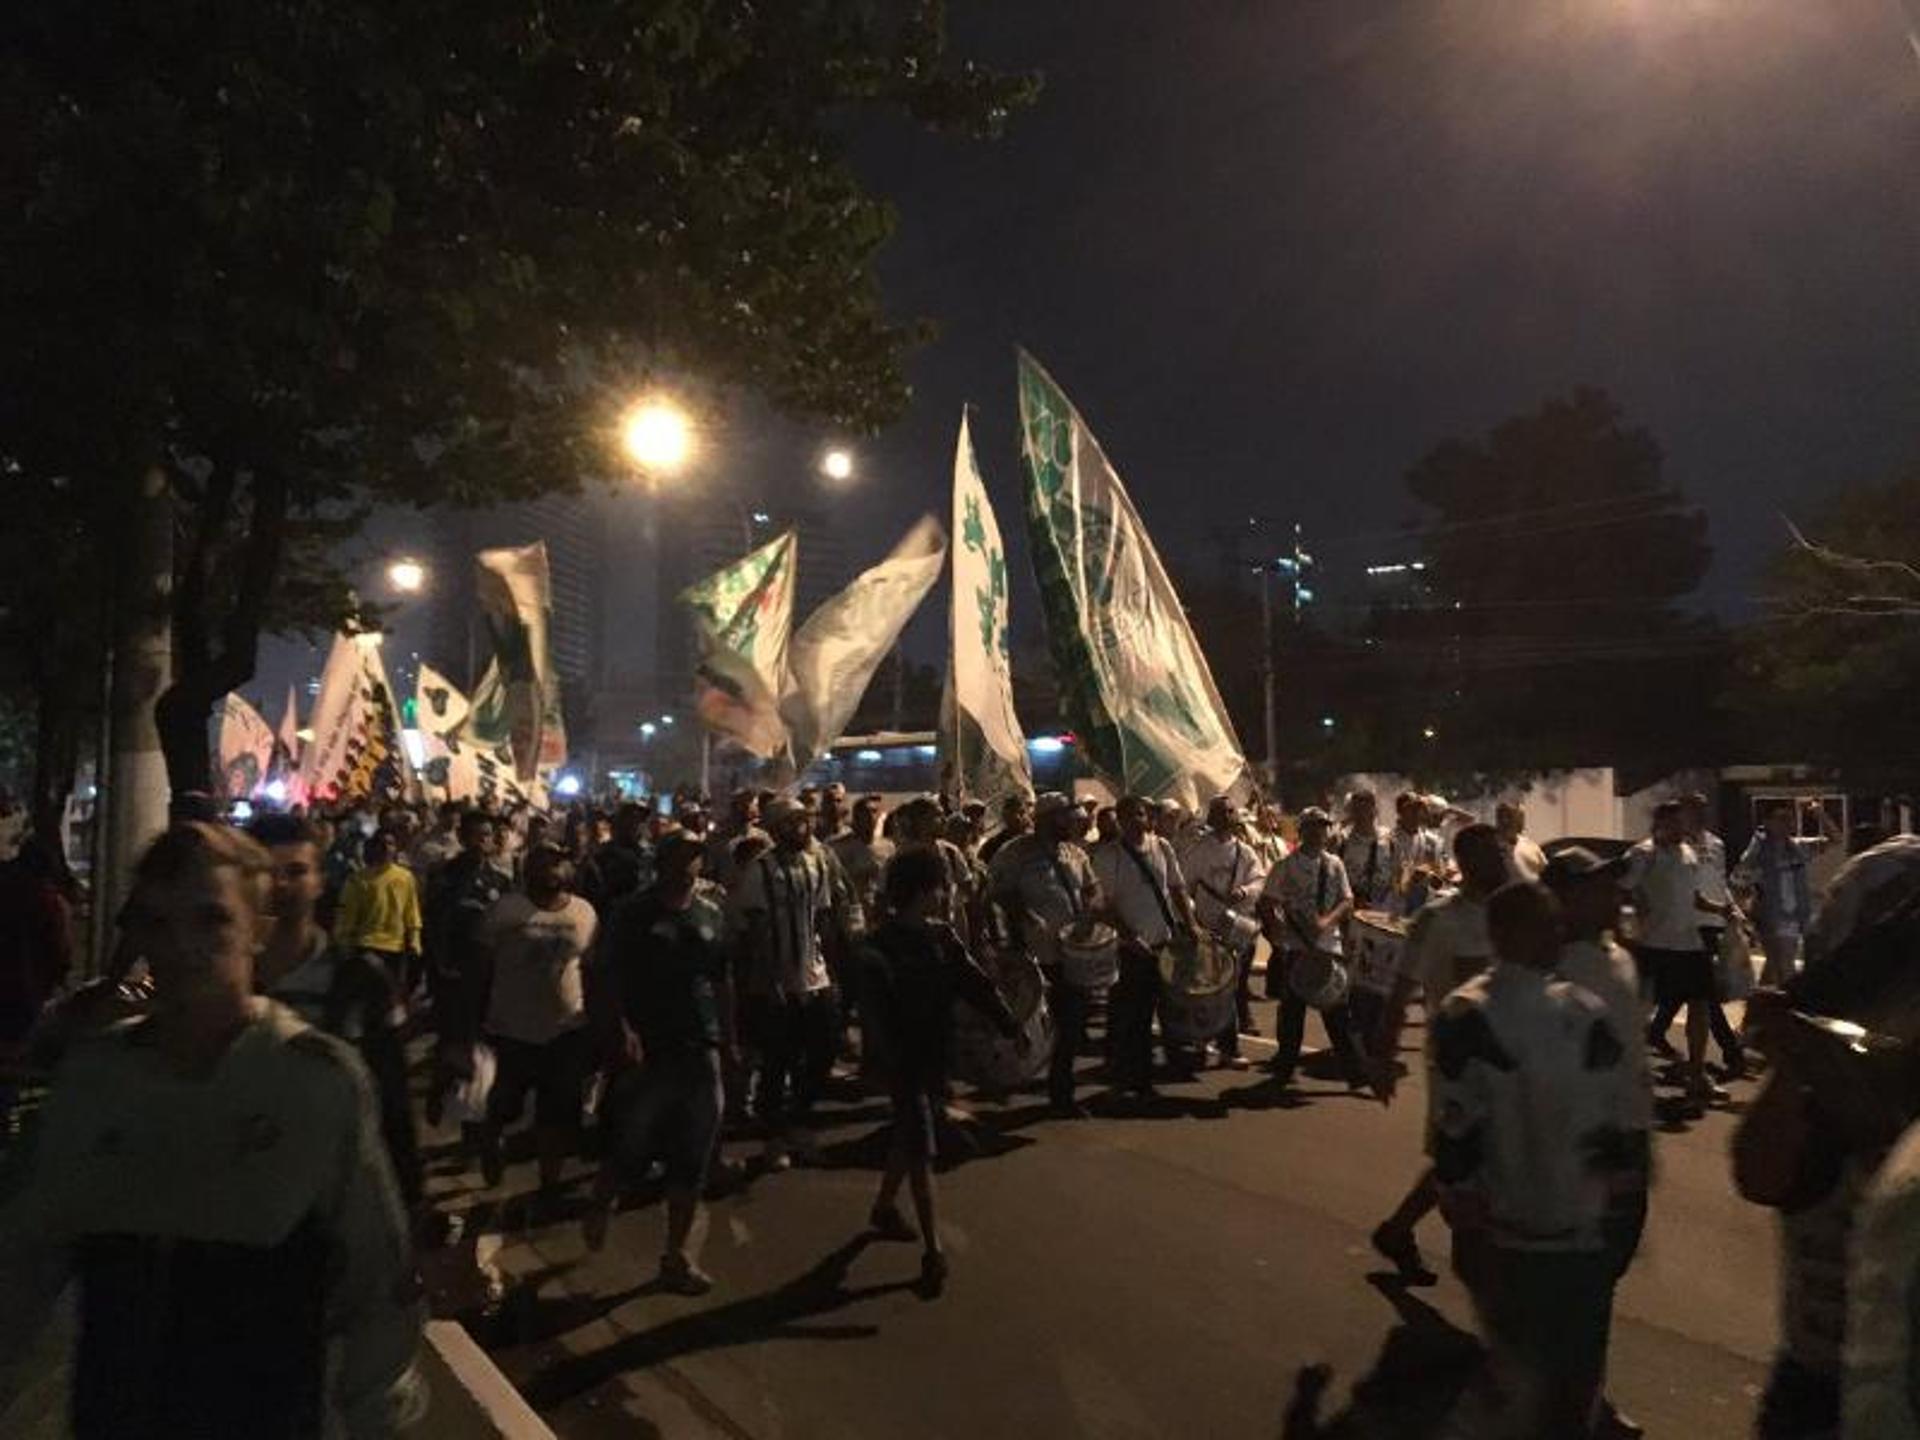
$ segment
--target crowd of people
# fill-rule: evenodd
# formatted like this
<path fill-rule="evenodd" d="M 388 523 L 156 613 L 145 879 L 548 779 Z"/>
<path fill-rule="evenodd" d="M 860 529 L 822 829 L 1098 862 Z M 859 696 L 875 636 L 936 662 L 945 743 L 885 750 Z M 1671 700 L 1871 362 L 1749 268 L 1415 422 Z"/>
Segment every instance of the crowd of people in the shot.
<path fill-rule="evenodd" d="M 956 1011 L 998 1038 L 1016 1073 L 965 1077 L 991 1092 L 1033 1081 L 1061 1121 L 1147 1112 L 1202 1068 L 1249 1069 L 1256 981 L 1276 1004 L 1266 1084 L 1295 1087 L 1311 1010 L 1346 1085 L 1394 1101 L 1409 1009 L 1423 1003 L 1428 1140 L 1405 1198 L 1372 1238 L 1406 1284 L 1435 1283 L 1417 1229 L 1438 1211 L 1487 1338 L 1506 1434 L 1617 1437 L 1641 1432 L 1604 1394 L 1612 1298 L 1647 1222 L 1658 1087 L 1683 1116 L 1727 1098 L 1705 1064 L 1715 1037 L 1725 1080 L 1765 1064 L 1772 1082 L 1743 1128 L 1742 1192 L 1788 1214 L 1788 1336 L 1761 1422 L 1766 1436 L 1839 1434 L 1845 1301 L 1832 1302 L 1833 1254 L 1904 1126 L 1878 1114 L 1854 1144 L 1832 1143 L 1813 1119 L 1843 1102 L 1843 1067 L 1794 1015 L 1862 1018 L 1862 994 L 1884 998 L 1889 968 L 1801 967 L 1816 916 L 1799 816 L 1778 811 L 1731 866 L 1700 795 L 1660 806 L 1649 839 L 1617 857 L 1533 844 L 1514 805 L 1487 824 L 1413 791 L 1396 796 L 1390 825 L 1370 792 L 1287 816 L 1220 796 L 1200 815 L 1131 794 L 1110 807 L 1053 793 L 957 806 L 928 795 L 895 806 L 830 785 L 789 795 L 741 790 L 715 815 L 699 795 L 545 813 L 405 805 L 176 823 L 142 861 L 108 979 L 59 1005 L 45 964 L 8 1009 L 9 1037 L 58 1060 L 28 1182 L 6 1213 L 5 1273 L 22 1281 L 0 1323 L 0 1357 L 13 1352 L 69 1277 L 82 1281 L 74 1418 L 81 1435 L 122 1434 L 129 1414 L 175 1414 L 214 1433 L 315 1435 L 323 1415 L 378 1435 L 418 1405 L 409 1359 L 422 1308 L 412 1249 L 436 1234 L 418 1127 L 455 1124 L 480 1183 L 497 1188 L 529 1104 L 535 1215 L 557 1221 L 570 1163 L 591 1169 L 580 1226 L 599 1250 L 622 1203 L 657 1180 L 665 1193 L 661 1286 L 695 1296 L 715 1286 L 699 1257 L 699 1209 L 733 1136 L 766 1174 L 815 1158 L 819 1106 L 836 1088 L 885 1090 L 894 1120 L 868 1223 L 876 1238 L 918 1244 L 924 1294 L 948 1284 L 932 1165 L 955 1120 Z M 1896 1363 L 1881 1336 L 1874 1415 L 1892 1414 Z M 1766 958 L 1743 1036 L 1723 1008 L 1754 989 L 1749 934 Z M 1849 924 L 1877 937 L 1905 912 L 1850 903 Z M 1884 1212 L 1904 1216 L 1920 1186 L 1915 1153 Z M 268 1394 L 287 1397 L 270 1424 L 224 1425 Z M 1106 1065 L 1082 1065 L 1099 1026 Z M 1667 1037 L 1684 1009 L 1684 1051 Z M 1217 1006 L 1183 1008 L 1192 987 Z"/>

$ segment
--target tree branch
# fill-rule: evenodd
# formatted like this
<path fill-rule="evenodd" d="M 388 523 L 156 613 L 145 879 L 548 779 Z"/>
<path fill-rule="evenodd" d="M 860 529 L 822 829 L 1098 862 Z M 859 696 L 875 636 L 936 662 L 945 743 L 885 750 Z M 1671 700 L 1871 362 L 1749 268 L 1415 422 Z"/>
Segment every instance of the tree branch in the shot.
<path fill-rule="evenodd" d="M 1920 589 L 1920 568 L 1906 562 L 1846 554 L 1808 540 L 1792 521 L 1782 516 L 1783 523 L 1788 531 L 1796 551 L 1829 568 L 1868 574 L 1893 574 Z"/>

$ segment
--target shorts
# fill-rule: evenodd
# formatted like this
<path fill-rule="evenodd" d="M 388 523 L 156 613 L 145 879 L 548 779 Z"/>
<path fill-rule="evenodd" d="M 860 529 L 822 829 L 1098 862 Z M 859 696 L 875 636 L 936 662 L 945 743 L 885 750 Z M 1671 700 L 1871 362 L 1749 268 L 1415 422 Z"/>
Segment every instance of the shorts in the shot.
<path fill-rule="evenodd" d="M 578 1130 L 582 1123 L 587 1082 L 592 1066 L 589 1034 L 585 1026 L 567 1030 L 544 1045 L 492 1035 L 487 1038 L 497 1057 L 497 1073 L 488 1105 L 488 1122 L 499 1127 L 515 1122 L 523 1112 L 528 1089 L 535 1091 L 535 1123 L 550 1128 Z"/>
<path fill-rule="evenodd" d="M 664 1163 L 668 1185 L 700 1190 L 705 1186 L 720 1131 L 724 1102 L 724 1088 L 719 1053 L 709 1046 L 698 1046 L 659 1055 L 615 1078 L 603 1103 L 611 1128 L 610 1158 L 625 1183 L 636 1183 L 653 1160 Z"/>
<path fill-rule="evenodd" d="M 1716 991 L 1712 961 L 1706 952 L 1697 950 L 1680 951 L 1641 947 L 1635 952 L 1642 971 L 1650 983 L 1656 1004 L 1677 1006 L 1712 1000 Z"/>

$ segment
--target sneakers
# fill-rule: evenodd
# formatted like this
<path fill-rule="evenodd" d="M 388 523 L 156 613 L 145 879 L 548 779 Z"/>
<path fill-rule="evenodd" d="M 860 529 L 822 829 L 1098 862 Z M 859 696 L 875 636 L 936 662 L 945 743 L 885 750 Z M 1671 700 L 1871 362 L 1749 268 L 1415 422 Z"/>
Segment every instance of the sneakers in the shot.
<path fill-rule="evenodd" d="M 1239 1072 L 1249 1071 L 1253 1063 L 1241 1054 L 1222 1055 L 1218 1062 L 1218 1067 L 1222 1069 Z"/>
<path fill-rule="evenodd" d="M 662 1288 L 670 1293 L 692 1297 L 703 1296 L 714 1288 L 715 1280 L 684 1255 L 663 1255 L 659 1280 Z"/>
<path fill-rule="evenodd" d="M 1393 1264 L 1399 1277 L 1409 1285 L 1424 1287 L 1438 1284 L 1438 1276 L 1425 1263 L 1413 1233 L 1384 1223 L 1375 1229 L 1370 1238 L 1373 1248 L 1383 1257 Z"/>
<path fill-rule="evenodd" d="M 876 1205 L 870 1213 L 868 1226 L 877 1238 L 884 1241 L 911 1243 L 920 1239 L 919 1233 L 895 1205 Z"/>

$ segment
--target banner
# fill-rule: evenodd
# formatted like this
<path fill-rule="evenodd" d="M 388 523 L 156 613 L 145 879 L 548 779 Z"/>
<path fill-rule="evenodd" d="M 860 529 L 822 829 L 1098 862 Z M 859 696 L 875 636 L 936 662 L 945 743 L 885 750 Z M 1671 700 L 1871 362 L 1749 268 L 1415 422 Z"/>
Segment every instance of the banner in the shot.
<path fill-rule="evenodd" d="M 332 803 L 401 794 L 407 783 L 406 757 L 400 742 L 398 710 L 381 656 L 378 634 L 336 635 L 311 719 L 312 740 L 304 749 L 299 774 L 302 790 L 315 803 Z"/>
<path fill-rule="evenodd" d="M 565 763 L 566 741 L 559 680 L 551 659 L 551 585 L 547 553 L 543 540 L 524 546 L 483 550 L 476 555 L 476 596 L 490 639 L 504 697 L 506 723 L 519 777 L 527 782 Z"/>
<path fill-rule="evenodd" d="M 256 709 L 239 695 L 230 693 L 223 698 L 217 742 L 218 778 L 222 794 L 229 800 L 251 799 L 266 783 L 272 766 L 275 743 L 274 733 Z"/>
<path fill-rule="evenodd" d="M 1191 810 L 1252 783 L 1245 758 L 1175 592 L 1120 479 L 1080 415 L 1036 361 L 1022 350 L 1018 362 L 1022 445 L 1028 480 L 1027 513 L 1032 550 L 1064 711 L 1080 736 L 1083 752 L 1103 777 L 1124 791 L 1177 800 Z"/>
<path fill-rule="evenodd" d="M 779 711 L 790 738 L 790 759 L 797 773 L 818 759 L 843 733 L 879 665 L 937 579 L 946 558 L 946 536 L 933 516 L 924 516 L 886 559 L 864 572 L 837 595 L 824 602 L 793 636 Z"/>
<path fill-rule="evenodd" d="M 705 725 L 763 759 L 782 751 L 788 738 L 779 711 L 792 620 L 797 544 L 791 530 L 682 593 L 680 600 L 691 608 L 701 654 L 695 677 L 696 709 Z"/>
<path fill-rule="evenodd" d="M 962 415 L 954 462 L 952 583 L 948 694 L 943 700 L 940 732 L 942 785 L 949 783 L 956 798 L 979 799 L 993 805 L 1008 794 L 1033 788 L 1024 736 L 1015 711 L 1010 667 L 1008 574 L 1000 531 L 976 462 L 967 419 Z"/>
<path fill-rule="evenodd" d="M 495 813 L 513 804 L 527 804 L 538 810 L 547 809 L 548 793 L 546 785 L 539 781 L 524 783 L 517 778 L 511 749 L 478 744 L 449 735 L 427 739 L 430 757 L 421 777 L 444 800 L 472 804 Z"/>
<path fill-rule="evenodd" d="M 458 732 L 465 723 L 472 709 L 467 697 L 433 666 L 422 663 L 417 671 L 415 701 L 415 726 L 426 735 L 444 737 Z"/>

